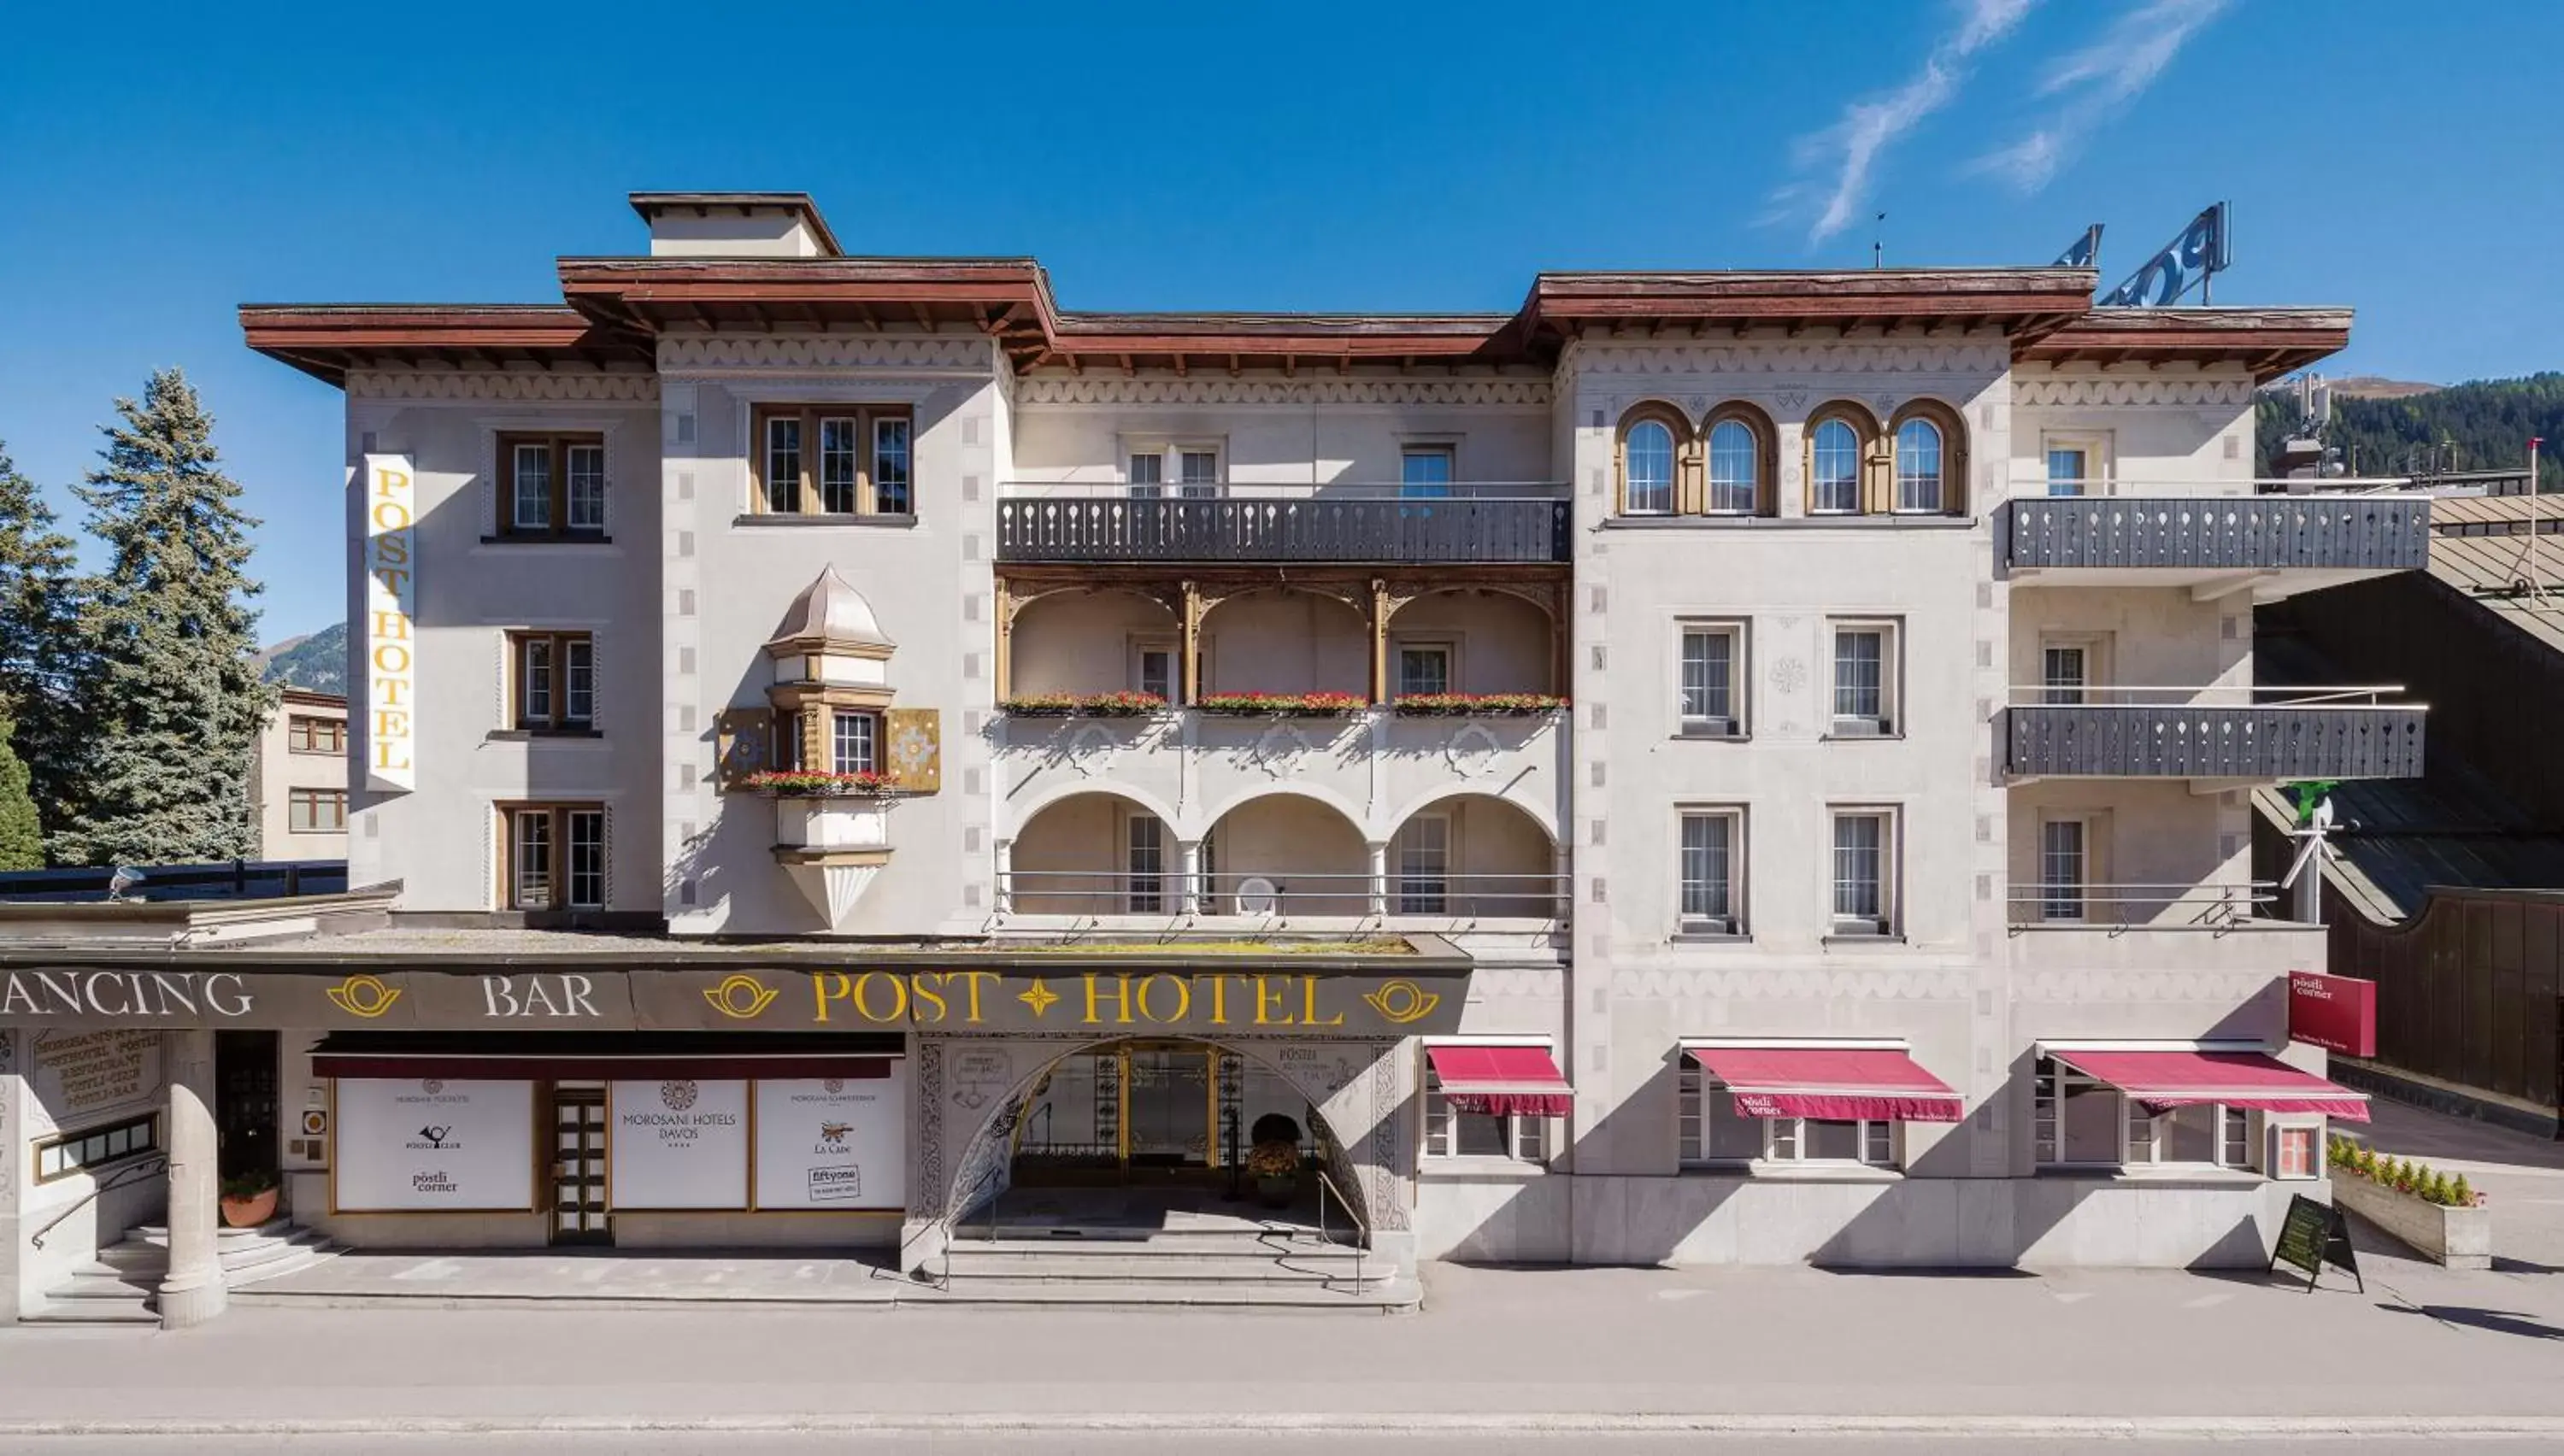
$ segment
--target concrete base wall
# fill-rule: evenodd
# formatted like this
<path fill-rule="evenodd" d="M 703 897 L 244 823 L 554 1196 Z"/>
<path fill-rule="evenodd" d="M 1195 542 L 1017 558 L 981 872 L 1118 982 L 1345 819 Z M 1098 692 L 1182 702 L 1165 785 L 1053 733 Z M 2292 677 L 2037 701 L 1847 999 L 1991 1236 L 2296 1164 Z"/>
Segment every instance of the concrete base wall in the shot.
<path fill-rule="evenodd" d="M 1466 1262 L 1562 1262 L 1630 1265 L 1814 1263 L 1847 1267 L 2252 1267 L 2264 1263 L 2291 1192 L 2320 1193 L 2321 1185 L 2228 1174 L 1948 1179 L 1847 1170 L 1783 1177 L 1701 1173 L 1672 1177 L 1428 1174 L 1421 1185 L 1416 1219 L 1421 1257 Z"/>

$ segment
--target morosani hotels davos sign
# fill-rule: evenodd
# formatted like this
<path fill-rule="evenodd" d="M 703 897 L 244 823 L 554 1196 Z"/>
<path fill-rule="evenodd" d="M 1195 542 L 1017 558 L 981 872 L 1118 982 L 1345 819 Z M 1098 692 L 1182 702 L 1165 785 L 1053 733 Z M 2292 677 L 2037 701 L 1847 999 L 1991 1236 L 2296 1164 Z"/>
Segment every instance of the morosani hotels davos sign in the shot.
<path fill-rule="evenodd" d="M 364 635 L 367 693 L 364 727 L 367 789 L 375 791 L 408 791 L 415 788 L 416 720 L 415 703 L 416 676 L 414 623 L 417 589 L 414 542 L 416 501 L 414 464 L 408 456 L 364 455 L 361 488 L 365 522 L 365 571 L 367 596 Z"/>

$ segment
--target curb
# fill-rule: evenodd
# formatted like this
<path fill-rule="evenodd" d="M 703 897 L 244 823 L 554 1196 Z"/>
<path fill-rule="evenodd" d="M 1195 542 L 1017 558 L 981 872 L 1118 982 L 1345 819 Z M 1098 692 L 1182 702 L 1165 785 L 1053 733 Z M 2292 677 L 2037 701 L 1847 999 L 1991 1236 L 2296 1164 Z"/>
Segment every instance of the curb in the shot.
<path fill-rule="evenodd" d="M 2068 1440 L 2536 1439 L 2564 1440 L 2564 1415 L 2486 1416 L 1987 1416 L 1546 1413 L 1355 1413 L 1264 1412 L 1251 1416 L 1263 1434 L 1469 1435 L 1694 1435 L 1774 1438 L 1867 1436 Z M 837 1415 L 710 1417 L 449 1417 L 325 1419 L 0 1420 L 0 1441 L 82 1437 L 500 1436 L 664 1434 L 901 1436 L 906 1435 L 1110 1433 L 1216 1436 L 1235 1432 L 1238 1416 L 1100 1414 L 846 1414 Z"/>

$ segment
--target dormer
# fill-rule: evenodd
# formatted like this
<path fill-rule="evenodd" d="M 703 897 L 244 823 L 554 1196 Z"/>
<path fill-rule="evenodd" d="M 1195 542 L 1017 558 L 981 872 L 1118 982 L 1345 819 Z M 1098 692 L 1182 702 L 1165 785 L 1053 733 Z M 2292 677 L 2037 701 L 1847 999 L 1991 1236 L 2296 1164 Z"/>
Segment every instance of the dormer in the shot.
<path fill-rule="evenodd" d="M 752 258 L 834 258 L 843 253 L 808 193 L 726 192 L 635 192 L 629 202 L 650 227 L 652 257 Z"/>

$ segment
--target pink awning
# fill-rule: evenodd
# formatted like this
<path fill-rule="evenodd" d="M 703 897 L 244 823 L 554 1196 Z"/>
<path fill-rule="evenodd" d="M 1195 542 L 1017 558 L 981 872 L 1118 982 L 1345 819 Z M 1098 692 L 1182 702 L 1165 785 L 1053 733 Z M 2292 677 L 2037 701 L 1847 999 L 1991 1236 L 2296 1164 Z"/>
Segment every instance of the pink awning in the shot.
<path fill-rule="evenodd" d="M 1728 1088 L 1740 1113 L 1748 1117 L 1956 1123 L 1964 1116 L 1962 1096 L 1915 1063 L 1905 1051 L 1895 1048 L 1714 1045 L 1685 1042 L 1684 1051 Z"/>
<path fill-rule="evenodd" d="M 1574 1093 L 1546 1048 L 1533 1046 L 1446 1045 L 1430 1047 L 1427 1054 L 1443 1095 L 1456 1111 L 1499 1116 L 1570 1117 Z"/>
<path fill-rule="evenodd" d="M 2369 1121 L 2366 1095 L 2331 1083 L 2258 1052 L 2208 1052 L 2183 1049 L 2131 1051 L 2050 1050 L 2050 1057 L 2122 1092 L 2153 1116 L 2183 1106 L 2217 1104 L 2279 1113 L 2320 1114 L 2356 1122 Z"/>

